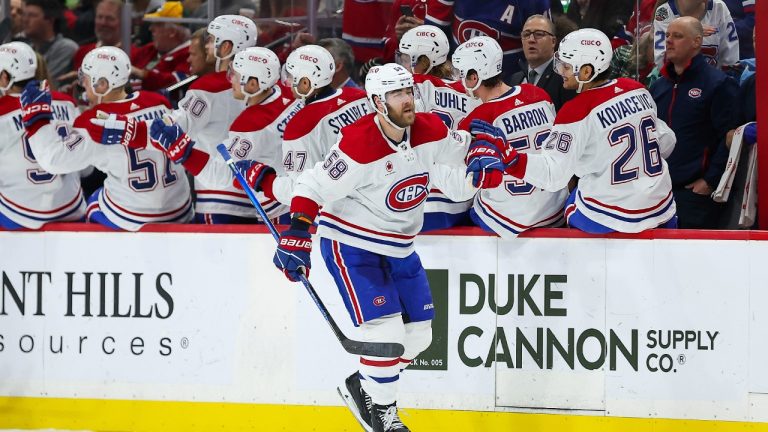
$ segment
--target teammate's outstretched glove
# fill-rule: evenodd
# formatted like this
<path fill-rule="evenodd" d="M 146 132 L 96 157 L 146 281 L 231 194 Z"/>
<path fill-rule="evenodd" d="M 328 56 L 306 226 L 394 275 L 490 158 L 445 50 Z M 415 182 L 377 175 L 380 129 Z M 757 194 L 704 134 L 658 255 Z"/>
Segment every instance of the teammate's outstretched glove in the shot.
<path fill-rule="evenodd" d="M 152 144 L 162 151 L 174 162 L 178 164 L 184 163 L 191 153 L 195 142 L 183 131 L 179 125 L 169 120 L 160 118 L 156 118 L 152 123 L 150 127 L 150 139 Z"/>
<path fill-rule="evenodd" d="M 270 176 L 275 176 L 276 172 L 273 168 L 263 163 L 252 160 L 243 160 L 235 162 L 236 167 L 243 175 L 249 186 L 258 192 L 262 192 L 261 184 L 264 179 Z M 233 179 L 233 184 L 237 189 L 242 189 L 242 185 L 235 179 Z"/>
<path fill-rule="evenodd" d="M 281 270 L 290 281 L 299 281 L 299 273 L 303 273 L 307 278 L 311 267 L 310 254 L 312 246 L 311 234 L 308 231 L 299 229 L 289 229 L 281 233 L 276 252 L 273 261 L 277 268 Z"/>
<path fill-rule="evenodd" d="M 493 144 L 496 149 L 498 149 L 502 162 L 507 166 L 514 164 L 516 161 L 517 153 L 507 142 L 505 133 L 499 128 L 494 126 L 490 123 L 479 119 L 473 119 L 470 124 L 470 131 L 475 141 L 486 141 Z"/>
<path fill-rule="evenodd" d="M 22 110 L 22 121 L 25 127 L 28 128 L 41 121 L 50 122 L 53 118 L 52 104 L 51 106 L 52 96 L 47 81 L 30 80 L 25 87 L 20 96 L 20 102 Z"/>
<path fill-rule="evenodd" d="M 757 122 L 750 122 L 744 129 L 743 135 L 743 139 L 746 144 L 751 145 L 755 144 L 757 140 Z"/>
<path fill-rule="evenodd" d="M 108 113 L 98 110 L 96 118 L 90 120 L 92 126 L 88 126 L 87 129 L 93 140 L 102 144 L 107 145 L 119 144 L 127 147 L 142 148 L 146 147 L 146 133 L 147 127 L 145 122 L 130 118 L 121 114 Z"/>
<path fill-rule="evenodd" d="M 502 161 L 500 152 L 493 143 L 481 140 L 473 142 L 470 146 L 466 161 L 467 165 L 466 174 L 472 174 L 472 183 L 474 187 L 485 189 L 494 188 L 501 184 L 506 166 Z"/>

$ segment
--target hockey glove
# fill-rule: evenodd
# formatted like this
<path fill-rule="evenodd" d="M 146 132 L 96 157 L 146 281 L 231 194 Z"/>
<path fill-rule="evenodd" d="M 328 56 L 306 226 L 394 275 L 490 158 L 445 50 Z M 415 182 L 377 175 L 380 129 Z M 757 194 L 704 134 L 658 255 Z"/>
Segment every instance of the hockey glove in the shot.
<path fill-rule="evenodd" d="M 119 114 L 108 113 L 98 110 L 96 118 L 90 120 L 91 126 L 87 128 L 93 140 L 105 145 L 110 145 L 119 144 L 127 147 L 138 148 L 144 148 L 146 145 L 146 135 L 147 127 L 145 122 Z"/>
<path fill-rule="evenodd" d="M 150 127 L 150 140 L 153 145 L 165 153 L 174 163 L 183 164 L 191 153 L 195 142 L 183 131 L 179 125 L 167 119 L 156 118 L 152 123 Z"/>
<path fill-rule="evenodd" d="M 270 176 L 275 177 L 275 170 L 269 166 L 260 162 L 252 160 L 242 160 L 235 162 L 236 166 L 246 180 L 249 186 L 258 192 L 262 192 L 263 190 L 261 186 L 262 182 Z M 233 184 L 237 189 L 242 189 L 242 186 L 237 179 L 233 179 Z"/>
<path fill-rule="evenodd" d="M 310 255 L 312 244 L 311 235 L 308 231 L 299 229 L 289 229 L 281 233 L 276 252 L 273 261 L 277 268 L 281 270 L 290 281 L 299 281 L 299 274 L 304 274 L 305 277 L 309 277 L 309 273 L 311 266 Z"/>
<path fill-rule="evenodd" d="M 22 122 L 27 130 L 40 121 L 44 121 L 41 125 L 53 120 L 52 104 L 51 106 L 52 96 L 47 81 L 40 82 L 36 80 L 30 80 L 27 84 L 21 94 L 20 98 L 20 102 L 22 110 Z"/>
<path fill-rule="evenodd" d="M 494 188 L 501 184 L 506 166 L 502 161 L 500 157 L 499 152 L 492 144 L 485 141 L 476 141 L 470 145 L 470 149 L 467 158 L 467 165 L 466 174 L 472 174 L 472 185 L 477 188 L 486 189 Z"/>
<path fill-rule="evenodd" d="M 751 145 L 755 144 L 757 140 L 757 122 L 751 122 L 744 128 L 743 137 L 744 143 Z"/>

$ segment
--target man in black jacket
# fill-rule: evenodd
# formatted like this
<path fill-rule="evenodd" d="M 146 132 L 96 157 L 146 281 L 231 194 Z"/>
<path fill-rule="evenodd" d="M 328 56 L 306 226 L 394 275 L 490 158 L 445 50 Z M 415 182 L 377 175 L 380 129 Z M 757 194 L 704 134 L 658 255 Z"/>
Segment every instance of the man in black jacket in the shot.
<path fill-rule="evenodd" d="M 557 111 L 567 101 L 573 98 L 576 93 L 572 90 L 563 89 L 563 78 L 553 71 L 553 60 L 556 43 L 555 30 L 553 22 L 543 15 L 532 15 L 525 22 L 521 36 L 523 44 L 523 50 L 527 63 L 521 65 L 521 71 L 512 75 L 510 84 L 514 86 L 526 82 L 537 86 L 545 90 L 550 96 Z"/>
<path fill-rule="evenodd" d="M 724 171 L 728 153 L 725 143 L 727 133 L 738 125 L 734 117 L 738 87 L 735 81 L 719 70 L 709 65 L 700 52 L 704 29 L 698 19 L 691 17 L 680 17 L 671 22 L 666 32 L 666 62 L 661 72 L 662 78 L 656 81 L 650 90 L 657 105 L 658 117 L 664 120 L 676 134 L 677 142 L 674 150 L 667 160 L 672 181 L 680 228 L 715 229 L 723 206 L 712 201 L 711 195 Z"/>

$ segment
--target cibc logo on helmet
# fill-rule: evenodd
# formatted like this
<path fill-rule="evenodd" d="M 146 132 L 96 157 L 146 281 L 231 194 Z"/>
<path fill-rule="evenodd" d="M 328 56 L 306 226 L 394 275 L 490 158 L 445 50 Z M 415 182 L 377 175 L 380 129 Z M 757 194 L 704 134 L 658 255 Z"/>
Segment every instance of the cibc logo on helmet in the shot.
<path fill-rule="evenodd" d="M 4 47 L 0 49 L 0 52 L 7 52 L 12 54 L 16 54 L 17 52 L 18 51 L 14 48 L 8 47 Z"/>
<path fill-rule="evenodd" d="M 586 39 L 581 41 L 581 45 L 590 46 L 600 46 L 601 44 L 602 43 L 598 40 L 586 40 Z"/>
<path fill-rule="evenodd" d="M 423 31 L 418 31 L 416 34 L 417 36 L 422 37 L 430 37 L 434 38 L 437 37 L 437 34 L 433 32 Z"/>
<path fill-rule="evenodd" d="M 246 22 L 242 20 L 235 18 L 230 21 L 234 24 L 242 27 L 249 28 L 249 24 Z"/>
<path fill-rule="evenodd" d="M 300 57 L 301 60 L 304 60 L 309 61 L 314 63 L 318 63 L 320 61 L 315 57 L 304 54 L 301 54 Z"/>
<path fill-rule="evenodd" d="M 269 63 L 268 62 L 267 59 L 257 56 L 253 55 L 249 55 L 248 59 L 251 61 L 258 62 L 265 64 Z"/>
<path fill-rule="evenodd" d="M 115 61 L 117 60 L 116 56 L 105 54 L 99 53 L 97 56 L 98 59 L 106 60 Z"/>

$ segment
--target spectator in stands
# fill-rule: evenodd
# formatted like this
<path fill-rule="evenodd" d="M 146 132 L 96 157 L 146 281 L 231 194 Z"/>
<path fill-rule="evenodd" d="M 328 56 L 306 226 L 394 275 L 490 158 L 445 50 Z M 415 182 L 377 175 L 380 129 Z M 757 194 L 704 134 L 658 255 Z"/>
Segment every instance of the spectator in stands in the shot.
<path fill-rule="evenodd" d="M 79 47 L 75 42 L 62 36 L 59 30 L 62 18 L 62 4 L 57 0 L 26 0 L 24 8 L 23 25 L 25 36 L 33 48 L 42 55 L 47 64 L 49 73 L 52 77 L 58 77 L 71 69 L 73 56 Z"/>
<path fill-rule="evenodd" d="M 701 51 L 710 65 L 723 68 L 737 64 L 739 57 L 739 43 L 735 25 L 728 9 L 723 0 L 671 0 L 662 4 L 656 9 L 654 21 L 654 50 L 655 62 L 660 68 L 665 64 L 664 53 L 664 38 L 669 24 L 678 17 L 688 16 L 699 20 L 704 30 Z"/>
<path fill-rule="evenodd" d="M 189 73 L 189 64 L 187 60 L 189 55 L 190 37 L 190 30 L 184 26 L 170 22 L 151 22 L 150 27 L 153 42 L 142 48 L 141 52 L 137 54 L 134 64 L 131 69 L 131 75 L 141 81 L 141 88 L 145 90 L 159 90 L 185 79 Z M 180 1 L 170 1 L 163 4 L 157 11 L 145 15 L 145 19 L 160 18 L 183 18 L 183 7 Z"/>
<path fill-rule="evenodd" d="M 341 39 L 337 38 L 327 38 L 319 40 L 317 44 L 329 51 L 333 58 L 335 63 L 335 72 L 330 86 L 337 88 L 348 87 L 361 88 L 354 80 L 352 76 L 354 69 L 355 59 L 351 46 Z"/>
<path fill-rule="evenodd" d="M 207 33 L 205 28 L 201 28 L 194 32 L 190 40 L 189 54 L 188 59 L 190 74 L 200 76 L 214 71 L 215 67 L 215 58 L 207 55 L 206 45 Z"/>
<path fill-rule="evenodd" d="M 578 25 L 575 23 L 565 15 L 554 16 L 552 20 L 554 25 L 555 30 L 556 44 L 555 49 L 557 50 L 559 43 L 566 35 L 579 29 Z"/>
<path fill-rule="evenodd" d="M 661 71 L 662 76 L 651 88 L 651 93 L 657 104 L 658 116 L 666 122 L 676 134 L 677 143 L 671 155 L 667 158 L 677 207 L 680 228 L 715 228 L 722 208 L 720 204 L 715 203 L 710 196 L 724 171 L 728 154 L 725 143 L 727 133 L 736 126 L 733 116 L 738 89 L 736 82 L 719 69 L 710 67 L 701 52 L 704 30 L 700 21 L 692 17 L 679 17 L 670 23 L 666 33 L 666 62 Z"/>
<path fill-rule="evenodd" d="M 614 78 L 624 77 L 633 79 L 644 84 L 646 87 L 650 87 L 654 81 L 658 78 L 658 73 L 654 71 L 654 55 L 653 46 L 652 27 L 649 25 L 640 30 L 640 33 L 631 45 L 623 45 L 615 49 L 611 63 L 611 77 Z"/>
<path fill-rule="evenodd" d="M 21 0 L 11 0 L 10 5 L 10 15 L 11 29 L 10 34 L 15 38 L 23 37 L 23 4 Z"/>
<path fill-rule="evenodd" d="M 367 1 L 345 0 L 342 21 L 342 37 L 352 48 L 356 60 L 361 64 L 375 58 L 382 58 L 383 54 L 386 30 L 390 18 L 392 6 L 392 0 L 371 0 Z"/>
<path fill-rule="evenodd" d="M 581 28 L 594 28 L 603 32 L 611 39 L 620 31 L 628 20 L 632 12 L 634 4 L 634 0 L 572 0 L 569 5 L 568 10 L 566 15 L 572 20 Z"/>
<path fill-rule="evenodd" d="M 99 0 L 79 0 L 77 6 L 73 11 L 76 17 L 73 30 L 71 34 L 72 39 L 79 44 L 94 42 L 95 13 L 96 15 L 95 7 Z"/>
<path fill-rule="evenodd" d="M 739 47 L 740 59 L 754 58 L 754 48 L 752 43 L 753 37 L 753 30 L 755 26 L 755 0 L 724 0 L 729 10 L 736 28 L 739 40 Z"/>
<path fill-rule="evenodd" d="M 543 15 L 533 15 L 526 20 L 521 35 L 523 46 L 523 52 L 526 62 L 521 62 L 521 71 L 513 74 L 510 80 L 511 85 L 518 85 L 525 82 L 535 85 L 545 90 L 551 98 L 556 110 L 560 109 L 564 103 L 573 98 L 577 93 L 572 90 L 568 90 L 563 87 L 563 78 L 553 70 L 554 51 L 557 42 L 554 23 Z"/>
<path fill-rule="evenodd" d="M 503 68 L 504 80 L 508 82 L 513 74 L 520 71 L 519 61 L 523 59 L 522 44 L 520 37 L 526 18 L 537 14 L 546 15 L 550 14 L 550 0 L 528 0 L 524 1 L 508 0 L 485 2 L 482 7 L 478 7 L 478 2 L 474 0 L 456 0 L 452 2 L 434 1 L 429 3 L 427 12 L 426 23 L 438 26 L 448 35 L 453 47 L 463 43 L 475 36 L 487 36 L 496 39 L 499 43 L 504 53 Z"/>
<path fill-rule="evenodd" d="M 61 83 L 68 82 L 77 78 L 77 72 L 80 68 L 82 61 L 86 54 L 95 48 L 103 46 L 112 46 L 121 47 L 122 43 L 121 36 L 121 15 L 123 4 L 123 0 L 101 0 L 96 6 L 95 24 L 93 30 L 96 36 L 96 41 L 86 44 L 80 46 L 76 52 L 73 59 L 73 70 L 56 78 Z M 130 58 L 135 58 L 137 50 L 135 46 L 131 45 L 130 52 Z M 67 86 L 63 86 L 61 90 L 67 93 Z"/>

